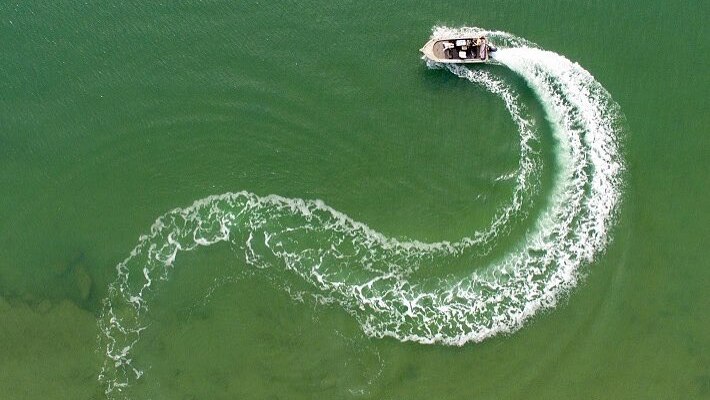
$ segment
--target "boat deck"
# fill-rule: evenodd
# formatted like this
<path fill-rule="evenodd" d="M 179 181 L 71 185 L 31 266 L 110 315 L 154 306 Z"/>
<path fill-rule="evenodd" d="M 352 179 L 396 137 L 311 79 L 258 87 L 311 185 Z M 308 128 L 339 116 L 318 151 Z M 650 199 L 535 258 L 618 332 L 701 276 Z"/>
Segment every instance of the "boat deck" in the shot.
<path fill-rule="evenodd" d="M 483 38 L 457 39 L 430 41 L 422 50 L 425 54 L 429 51 L 429 56 L 438 61 L 442 62 L 465 63 L 478 63 L 487 62 L 489 55 L 489 46 L 487 40 Z"/>

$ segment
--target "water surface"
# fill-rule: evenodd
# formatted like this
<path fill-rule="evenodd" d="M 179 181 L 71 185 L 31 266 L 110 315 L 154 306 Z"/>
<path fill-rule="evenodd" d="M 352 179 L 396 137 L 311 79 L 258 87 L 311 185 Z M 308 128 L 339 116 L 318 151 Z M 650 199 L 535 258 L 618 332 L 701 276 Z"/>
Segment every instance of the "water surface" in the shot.
<path fill-rule="evenodd" d="M 625 115 L 623 160 L 627 169 L 621 205 L 606 249 L 583 267 L 586 278 L 555 308 L 536 316 L 517 332 L 458 347 L 412 343 L 368 337 L 359 322 L 340 306 L 298 302 L 283 290 L 285 276 L 252 269 L 225 243 L 185 254 L 151 303 L 151 325 L 136 350 L 136 359 L 149 369 L 131 389 L 136 398 L 341 398 L 345 399 L 490 398 L 704 398 L 710 394 L 707 309 L 708 262 L 702 243 L 709 234 L 703 211 L 707 206 L 707 94 L 704 3 L 597 3 L 591 6 L 541 0 L 532 4 L 439 4 L 319 3 L 243 4 L 187 2 L 182 5 L 35 3 L 2 5 L 0 119 L 0 297 L 0 385 L 4 398 L 107 398 L 97 377 L 104 359 L 97 340 L 103 300 L 120 264 L 159 215 L 210 195 L 238 191 L 319 200 L 388 237 L 428 242 L 453 241 L 488 226 L 499 208 L 511 200 L 520 159 L 520 134 L 499 96 L 443 70 L 429 70 L 416 53 L 435 25 L 487 27 L 512 32 L 581 64 L 611 95 Z M 555 162 L 555 141 L 540 98 L 519 74 L 491 66 L 515 91 L 540 126 L 538 190 L 531 192 L 529 211 L 480 263 L 445 264 L 452 273 L 484 268 L 516 247 L 544 208 L 560 167 Z M 658 57 L 671 48 L 675 59 Z"/>

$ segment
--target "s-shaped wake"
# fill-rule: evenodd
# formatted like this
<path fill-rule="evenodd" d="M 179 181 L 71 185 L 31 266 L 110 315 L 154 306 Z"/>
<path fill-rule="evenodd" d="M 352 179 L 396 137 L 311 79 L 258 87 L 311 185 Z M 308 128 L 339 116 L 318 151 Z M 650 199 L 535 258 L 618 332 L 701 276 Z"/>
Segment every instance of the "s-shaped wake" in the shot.
<path fill-rule="evenodd" d="M 528 212 L 542 160 L 533 148 L 539 134 L 516 93 L 503 79 L 483 69 L 469 69 L 460 65 L 428 65 L 433 68 L 444 68 L 500 97 L 520 133 L 520 159 L 511 201 L 497 211 L 488 227 L 453 242 L 445 241 L 429 243 L 388 237 L 317 200 L 286 198 L 277 195 L 261 196 L 247 192 L 227 193 L 203 198 L 184 208 L 177 208 L 159 217 L 118 268 L 116 281 L 110 285 L 98 323 L 101 331 L 100 346 L 105 358 L 99 378 L 110 398 L 124 398 L 124 389 L 141 377 L 145 367 L 133 355 L 133 347 L 141 338 L 141 332 L 150 328 L 147 320 L 152 299 L 160 293 L 161 282 L 169 278 L 179 253 L 227 241 L 250 267 L 274 269 L 302 280 L 314 300 L 338 304 L 354 317 L 367 335 L 430 344 L 461 345 L 517 330 L 538 311 L 555 306 L 562 295 L 579 282 L 581 266 L 591 263 L 607 244 L 621 198 L 624 168 L 619 148 L 621 110 L 608 93 L 584 68 L 568 59 L 508 33 L 474 28 L 434 27 L 433 38 L 486 35 L 499 49 L 493 60 L 524 78 L 542 105 L 556 141 L 554 150 L 558 173 L 544 209 L 518 247 L 491 264 L 456 277 L 420 274 L 416 271 L 435 271 L 438 264 L 489 248 L 516 219 Z"/>

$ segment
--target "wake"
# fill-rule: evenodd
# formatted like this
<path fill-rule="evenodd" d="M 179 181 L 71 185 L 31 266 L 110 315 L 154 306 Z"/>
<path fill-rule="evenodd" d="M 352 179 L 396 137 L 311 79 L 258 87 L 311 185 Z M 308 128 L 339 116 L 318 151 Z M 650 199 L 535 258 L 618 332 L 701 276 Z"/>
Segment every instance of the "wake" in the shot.
<path fill-rule="evenodd" d="M 496 263 L 456 277 L 414 273 L 425 268 L 435 270 L 441 263 L 490 248 L 509 229 L 510 225 L 529 211 L 542 161 L 534 147 L 539 133 L 514 90 L 504 80 L 485 70 L 472 70 L 459 65 L 428 65 L 433 68 L 444 68 L 500 97 L 520 133 L 520 159 L 511 201 L 498 211 L 487 228 L 454 242 L 427 243 L 389 238 L 317 200 L 292 199 L 275 195 L 259 196 L 249 192 L 227 193 L 198 200 L 188 207 L 173 210 L 158 218 L 125 260 L 117 266 L 118 279 L 110 286 L 98 324 L 101 330 L 100 346 L 106 357 L 99 377 L 110 397 L 116 398 L 143 374 L 139 361 L 134 361 L 132 350 L 146 328 L 151 298 L 159 292 L 161 280 L 168 280 L 178 254 L 222 242 L 231 243 L 250 267 L 281 270 L 304 281 L 313 300 L 338 304 L 355 318 L 367 335 L 430 344 L 461 345 L 519 329 L 529 318 L 542 309 L 553 307 L 565 292 L 576 285 L 580 277 L 579 267 L 590 262 L 606 247 L 621 197 L 623 166 L 618 147 L 620 110 L 603 87 L 581 66 L 556 53 L 539 49 L 533 44 L 508 33 L 471 28 L 452 29 L 438 26 L 432 35 L 440 38 L 462 34 L 486 34 L 499 48 L 494 60 L 523 77 L 542 104 L 556 140 L 555 154 L 558 170 L 546 208 L 537 218 L 534 228 L 522 240 L 522 244 Z"/>

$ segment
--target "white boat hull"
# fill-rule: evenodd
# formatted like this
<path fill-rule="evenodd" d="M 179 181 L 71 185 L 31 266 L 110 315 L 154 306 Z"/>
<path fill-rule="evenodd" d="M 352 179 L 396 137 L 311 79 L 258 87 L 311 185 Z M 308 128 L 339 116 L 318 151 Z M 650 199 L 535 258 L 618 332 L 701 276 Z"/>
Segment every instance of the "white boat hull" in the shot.
<path fill-rule="evenodd" d="M 479 38 L 462 38 L 440 39 L 431 39 L 419 50 L 430 60 L 439 63 L 463 64 L 476 63 L 485 63 L 489 61 L 490 53 L 496 49 L 490 45 L 484 36 Z"/>

